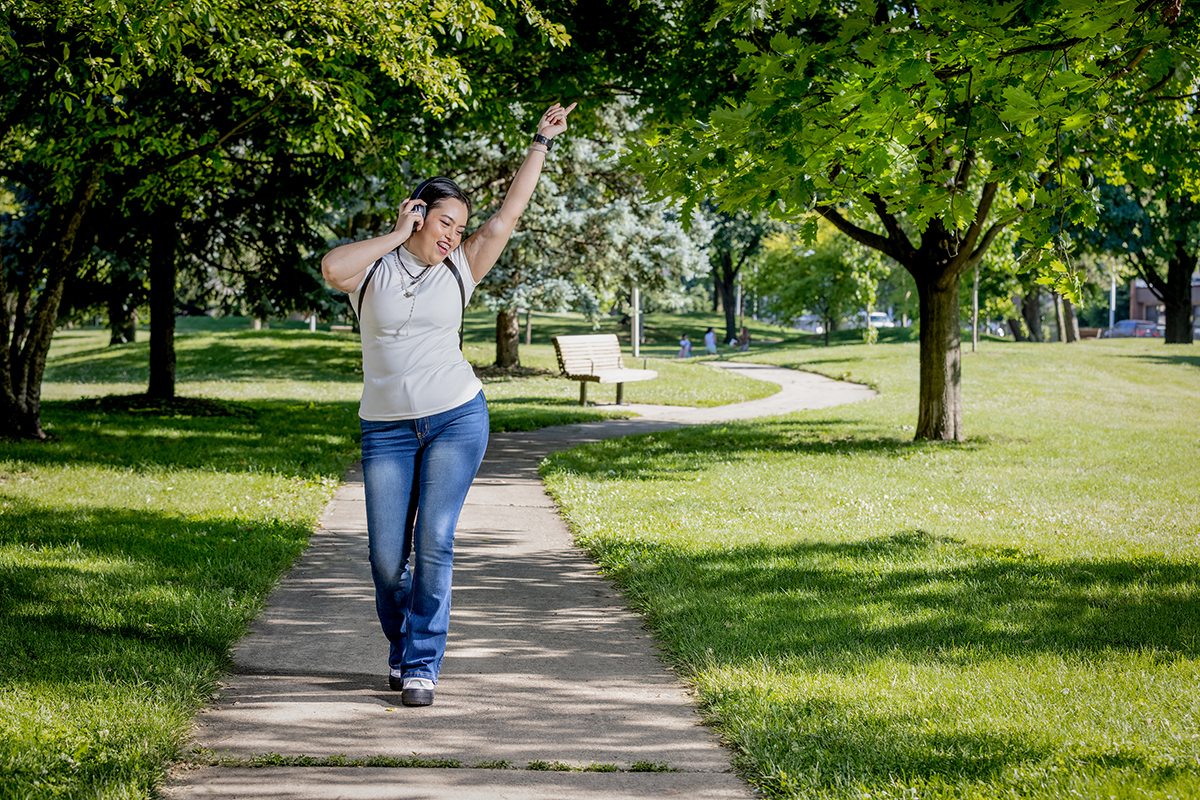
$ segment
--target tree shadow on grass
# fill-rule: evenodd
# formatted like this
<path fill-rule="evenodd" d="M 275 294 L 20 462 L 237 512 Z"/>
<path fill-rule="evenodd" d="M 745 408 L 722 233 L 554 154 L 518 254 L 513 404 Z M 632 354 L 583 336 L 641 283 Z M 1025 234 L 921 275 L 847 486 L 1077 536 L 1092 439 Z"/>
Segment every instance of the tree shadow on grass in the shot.
<path fill-rule="evenodd" d="M 550 456 L 542 472 L 548 475 L 561 468 L 597 480 L 693 480 L 695 472 L 718 463 L 736 463 L 756 460 L 764 453 L 796 453 L 815 456 L 849 456 L 860 455 L 894 457 L 936 449 L 977 450 L 990 445 L 987 440 L 975 439 L 962 443 L 918 442 L 879 431 L 864 431 L 862 421 L 851 423 L 839 418 L 780 418 L 762 422 L 734 422 L 693 427 L 601 442 Z"/>
<path fill-rule="evenodd" d="M 1159 354 L 1125 353 L 1119 354 L 1123 358 L 1134 359 L 1154 364 L 1173 366 L 1188 366 L 1200 368 L 1200 355 L 1186 355 L 1182 353 L 1176 354 L 1168 352 Z"/>
<path fill-rule="evenodd" d="M 360 435 L 356 402 L 317 402 L 281 400 L 223 404 L 245 412 L 219 416 L 147 413 L 106 410 L 101 403 L 91 410 L 73 402 L 48 402 L 43 405 L 43 418 L 48 432 L 57 438 L 49 442 L 0 441 L 0 458 L 46 465 L 92 465 L 137 469 L 158 468 L 201 469 L 226 472 L 256 472 L 279 473 L 311 479 L 337 478 L 353 459 Z"/>
<path fill-rule="evenodd" d="M 301 554 L 311 530 L 307 525 L 278 520 L 219 518 L 192 520 L 157 512 L 94 506 L 62 508 L 1 495 L 5 512 L 0 517 L 0 686 L 10 682 L 139 679 L 169 667 L 157 662 L 179 658 L 220 664 L 276 578 Z"/>
<path fill-rule="evenodd" d="M 1047 562 L 1013 551 L 987 550 L 916 531 L 851 543 L 796 543 L 775 547 L 763 545 L 701 554 L 683 553 L 663 544 L 638 542 L 605 545 L 605 560 L 629 565 L 625 574 L 635 587 L 652 573 L 688 575 L 678 595 L 679 612 L 695 620 L 729 618 L 739 628 L 748 649 L 771 659 L 801 657 L 825 668 L 861 663 L 862 652 L 902 656 L 915 662 L 973 660 L 978 653 L 1019 655 L 1037 651 L 1065 653 L 1130 650 L 1194 657 L 1200 653 L 1200 582 L 1195 565 L 1155 559 Z M 618 553 L 625 546 L 637 552 Z"/>
<path fill-rule="evenodd" d="M 326 381 L 355 382 L 361 380 L 361 356 L 357 341 L 350 343 L 338 334 L 285 331 L 240 331 L 179 337 L 176 341 L 176 378 L 179 382 L 217 380 L 243 381 L 266 380 Z M 83 384 L 123 382 L 141 383 L 148 380 L 149 346 L 147 341 L 133 344 L 92 348 L 53 358 L 47 365 L 45 381 Z M 330 346 L 338 342 L 345 343 L 343 347 Z"/>

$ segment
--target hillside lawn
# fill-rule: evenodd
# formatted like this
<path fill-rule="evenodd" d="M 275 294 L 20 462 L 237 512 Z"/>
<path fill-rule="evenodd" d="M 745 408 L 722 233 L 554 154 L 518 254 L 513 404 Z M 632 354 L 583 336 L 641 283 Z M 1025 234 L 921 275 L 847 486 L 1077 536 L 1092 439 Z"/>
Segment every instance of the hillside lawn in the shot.
<path fill-rule="evenodd" d="M 869 382 L 883 393 L 872 402 L 758 422 L 706 427 L 583 448 L 550 459 L 544 471 L 579 536 L 659 632 L 669 658 L 700 694 L 704 712 L 735 748 L 745 776 L 774 795 L 801 797 L 1063 796 L 1184 797 L 1200 794 L 1197 651 L 1200 615 L 1197 477 L 1200 356 L 1156 342 L 1113 341 L 1033 346 L 987 340 L 963 368 L 969 441 L 962 445 L 914 445 L 916 349 L 909 331 L 884 331 L 886 343 L 867 348 L 846 331 L 837 346 L 755 325 L 756 346 L 747 357 Z M 229 662 L 230 650 L 276 580 L 302 551 L 324 503 L 357 452 L 356 408 L 360 382 L 356 336 L 281 325 L 254 333 L 241 321 L 180 320 L 178 403 L 153 404 L 126 397 L 146 388 L 146 344 L 107 347 L 103 331 L 62 331 L 55 343 L 44 392 L 48 443 L 0 442 L 0 796 L 149 798 Z M 578 384 L 557 377 L 549 335 L 591 330 L 578 316 L 535 315 L 534 337 L 517 376 L 483 374 L 495 430 L 522 429 L 625 413 L 612 407 L 578 407 Z M 653 315 L 644 350 L 661 379 L 626 387 L 630 401 L 718 405 L 774 391 L 673 357 L 682 329 L 696 341 L 719 317 Z M 478 312 L 468 319 L 467 355 L 478 367 L 491 361 L 490 320 Z M 591 388 L 592 398 L 611 403 L 612 387 Z"/>

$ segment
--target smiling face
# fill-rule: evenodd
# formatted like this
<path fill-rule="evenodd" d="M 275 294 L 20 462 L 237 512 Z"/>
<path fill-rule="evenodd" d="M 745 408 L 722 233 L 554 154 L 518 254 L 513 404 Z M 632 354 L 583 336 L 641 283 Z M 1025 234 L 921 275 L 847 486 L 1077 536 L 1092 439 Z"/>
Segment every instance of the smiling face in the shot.
<path fill-rule="evenodd" d="M 441 262 L 461 243 L 467 221 L 468 209 L 464 203 L 454 198 L 442 198 L 427 208 L 425 222 L 421 229 L 413 233 L 405 245 L 406 249 L 424 263 L 432 264 Z"/>

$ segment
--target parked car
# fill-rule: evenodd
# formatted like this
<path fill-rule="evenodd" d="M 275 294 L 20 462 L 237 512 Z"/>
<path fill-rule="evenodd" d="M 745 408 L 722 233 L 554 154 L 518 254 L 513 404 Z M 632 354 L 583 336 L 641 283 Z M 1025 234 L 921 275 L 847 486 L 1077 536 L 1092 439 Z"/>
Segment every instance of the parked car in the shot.
<path fill-rule="evenodd" d="M 1127 319 L 1118 322 L 1112 327 L 1107 329 L 1101 333 L 1101 338 L 1159 337 L 1164 337 L 1164 330 L 1158 323 L 1142 320 Z"/>
<path fill-rule="evenodd" d="M 800 330 L 810 333 L 817 334 L 821 334 L 825 333 L 823 321 L 820 316 L 813 314 L 806 314 L 796 320 L 795 327 Z"/>
<path fill-rule="evenodd" d="M 876 311 L 870 313 L 870 326 L 877 328 L 891 328 L 896 327 L 894 321 L 884 312 Z M 848 322 L 846 327 L 852 329 L 863 328 L 867 326 L 867 318 L 866 313 L 860 311 L 853 317 Z"/>

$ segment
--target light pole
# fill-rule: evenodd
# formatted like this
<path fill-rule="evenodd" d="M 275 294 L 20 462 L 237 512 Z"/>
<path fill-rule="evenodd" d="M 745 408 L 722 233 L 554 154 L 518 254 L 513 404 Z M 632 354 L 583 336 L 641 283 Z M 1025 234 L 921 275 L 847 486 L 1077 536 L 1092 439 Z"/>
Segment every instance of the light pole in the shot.
<path fill-rule="evenodd" d="M 640 300 L 640 289 L 635 284 L 631 291 L 631 304 L 632 308 L 631 321 L 631 351 L 634 358 L 639 357 L 640 353 L 640 339 L 641 323 Z"/>
<path fill-rule="evenodd" d="M 1109 321 L 1109 329 L 1113 328 L 1115 324 L 1116 283 L 1115 266 L 1111 272 L 1110 300 Z"/>

